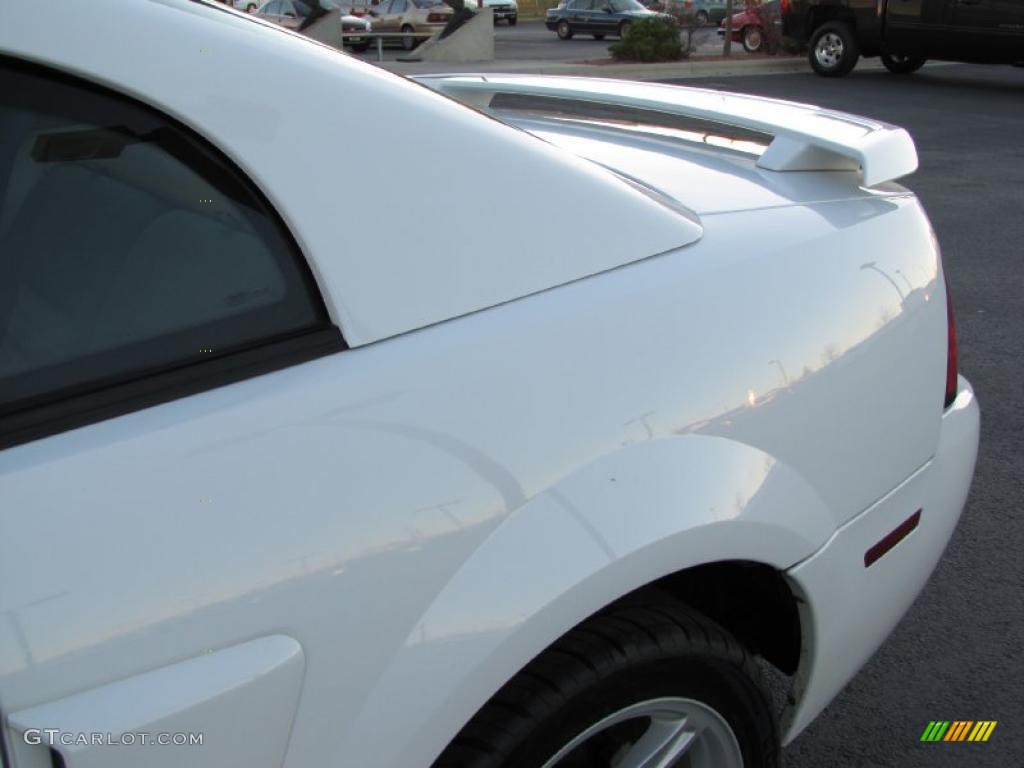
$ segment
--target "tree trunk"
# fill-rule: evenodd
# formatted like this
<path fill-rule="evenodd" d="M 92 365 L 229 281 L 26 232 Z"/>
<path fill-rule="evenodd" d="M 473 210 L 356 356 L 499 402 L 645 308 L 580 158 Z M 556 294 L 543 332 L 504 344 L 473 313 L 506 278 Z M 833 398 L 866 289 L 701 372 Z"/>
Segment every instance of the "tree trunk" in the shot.
<path fill-rule="evenodd" d="M 734 10 L 734 4 L 733 0 L 727 0 L 726 3 L 725 29 L 723 51 L 723 56 L 727 57 L 731 55 L 732 34 L 732 18 Z"/>

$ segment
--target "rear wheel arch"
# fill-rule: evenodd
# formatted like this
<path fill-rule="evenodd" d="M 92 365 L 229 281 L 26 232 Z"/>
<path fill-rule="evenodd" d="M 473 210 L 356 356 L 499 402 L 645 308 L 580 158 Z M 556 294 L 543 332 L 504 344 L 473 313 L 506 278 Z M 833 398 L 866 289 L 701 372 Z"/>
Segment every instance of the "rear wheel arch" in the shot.
<path fill-rule="evenodd" d="M 688 568 L 662 578 L 644 589 L 664 592 L 713 620 L 732 633 L 748 650 L 761 656 L 784 674 L 791 675 L 796 672 L 800 661 L 804 636 L 799 609 L 800 599 L 781 570 L 766 565 L 749 561 L 723 561 Z"/>
<path fill-rule="evenodd" d="M 505 768 L 511 766 L 550 764 L 568 757 L 572 765 L 603 764 L 612 756 L 633 764 L 643 752 L 645 766 L 651 759 L 669 759 L 666 750 L 678 758 L 694 746 L 701 764 L 776 768 L 780 742 L 778 720 L 764 676 L 747 649 L 723 626 L 658 590 L 645 590 L 616 602 L 578 624 L 537 655 L 490 698 L 461 729 L 433 764 L 433 768 Z M 642 724 L 636 720 L 653 716 L 650 727 L 663 729 L 677 706 L 686 719 L 678 724 L 700 723 L 675 751 L 671 746 L 645 746 L 651 733 L 614 734 L 615 729 Z"/>
<path fill-rule="evenodd" d="M 397 765 L 434 759 L 492 695 L 567 632 L 609 606 L 659 592 L 705 613 L 745 645 L 788 671 L 801 653 L 794 595 L 785 589 L 784 570 L 814 553 L 834 532 L 837 522 L 829 508 L 797 471 L 754 447 L 728 438 L 691 434 L 630 444 L 579 468 L 525 503 L 489 532 L 428 605 L 373 690 L 352 732 L 361 733 L 383 719 L 402 724 L 417 735 L 405 744 L 378 744 Z M 701 595 L 743 595 L 730 611 L 701 600 Z M 413 703 L 435 694 L 439 688 L 449 693 L 426 712 Z M 396 711 L 395 700 L 410 702 Z"/>
<path fill-rule="evenodd" d="M 856 17 L 847 6 L 836 3 L 814 5 L 808 10 L 806 31 L 809 39 L 818 28 L 827 22 L 840 21 L 847 23 L 851 28 L 856 29 Z"/>

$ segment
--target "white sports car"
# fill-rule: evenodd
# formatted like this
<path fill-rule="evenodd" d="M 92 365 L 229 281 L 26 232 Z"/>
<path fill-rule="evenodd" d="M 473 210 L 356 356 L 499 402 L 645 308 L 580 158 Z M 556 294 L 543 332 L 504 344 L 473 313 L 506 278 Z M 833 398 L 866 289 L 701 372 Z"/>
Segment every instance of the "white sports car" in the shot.
<path fill-rule="evenodd" d="M 88 3 L 15 3 L 0 11 L 0 727 L 5 766 L 251 768 L 769 767 L 883 641 L 924 585 L 957 522 L 974 469 L 979 415 L 970 384 L 957 374 L 955 337 L 938 247 L 918 200 L 892 181 L 916 169 L 915 147 L 903 129 L 808 106 L 678 87 L 568 78 L 456 76 L 407 81 L 218 4 L 201 0 L 92 0 Z M 776 713 L 760 674 L 767 663 L 792 679 L 788 707 Z M 444 202 L 498 191 L 507 202 L 446 219 Z M 420 181 L 421 205 L 362 204 L 393 199 L 395 175 Z M 338 136 L 370 134 L 385 152 L 337 154 Z"/>

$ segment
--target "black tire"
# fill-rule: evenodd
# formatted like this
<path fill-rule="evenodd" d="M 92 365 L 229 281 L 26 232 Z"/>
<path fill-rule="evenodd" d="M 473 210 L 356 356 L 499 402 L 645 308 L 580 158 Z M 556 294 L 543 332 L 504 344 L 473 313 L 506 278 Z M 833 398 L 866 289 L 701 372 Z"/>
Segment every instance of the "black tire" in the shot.
<path fill-rule="evenodd" d="M 764 47 L 764 36 L 761 27 L 754 25 L 748 25 L 741 30 L 741 37 L 744 50 L 750 53 L 755 53 L 761 51 Z"/>
<path fill-rule="evenodd" d="M 255 4 L 248 4 L 245 8 L 245 12 L 248 13 L 252 13 L 256 10 L 258 6 Z"/>
<path fill-rule="evenodd" d="M 509 26 L 516 26 L 517 22 L 517 18 L 518 17 L 514 16 L 508 18 L 508 22 Z"/>
<path fill-rule="evenodd" d="M 368 50 L 370 45 L 369 43 L 360 43 L 362 44 L 353 45 L 352 48 L 353 52 L 362 53 Z"/>
<path fill-rule="evenodd" d="M 892 74 L 909 74 L 914 72 L 921 68 L 925 63 L 926 59 L 920 57 L 906 56 L 898 54 L 881 53 L 881 59 L 883 64 Z"/>
<path fill-rule="evenodd" d="M 594 39 L 599 41 L 605 39 L 605 34 L 603 33 L 596 33 L 592 35 Z"/>
<path fill-rule="evenodd" d="M 618 34 L 620 39 L 625 37 L 629 32 L 633 24 L 629 21 L 624 21 L 619 24 Z"/>
<path fill-rule="evenodd" d="M 408 37 L 402 37 L 401 40 L 402 48 L 407 51 L 410 51 L 416 48 L 420 42 L 420 38 Z M 401 33 L 411 33 L 415 31 L 411 25 L 406 24 L 401 27 Z"/>
<path fill-rule="evenodd" d="M 695 19 L 696 25 L 700 27 L 706 26 L 709 22 L 709 17 L 706 11 L 701 10 L 696 13 Z"/>
<path fill-rule="evenodd" d="M 563 40 L 568 40 L 572 38 L 574 33 L 568 21 L 563 19 L 564 20 L 559 21 L 556 30 L 558 37 Z"/>
<path fill-rule="evenodd" d="M 860 55 L 859 48 L 852 27 L 844 22 L 833 21 L 824 24 L 817 28 L 811 37 L 808 56 L 812 68 L 817 74 L 827 77 L 841 77 L 847 75 L 855 67 Z"/>
<path fill-rule="evenodd" d="M 744 768 L 777 768 L 779 759 L 779 728 L 759 672 L 749 654 L 728 632 L 710 620 L 671 600 L 615 605 L 573 629 L 537 657 L 493 696 L 461 731 L 434 764 L 432 768 L 538 768 L 591 726 L 631 705 L 670 696 L 697 701 L 724 720 L 739 746 Z M 609 765 L 608 754 L 626 749 L 640 737 L 642 721 L 634 719 L 609 729 L 591 740 L 591 750 L 579 755 L 580 747 L 557 765 Z M 624 725 L 634 729 L 630 732 L 614 731 Z"/>

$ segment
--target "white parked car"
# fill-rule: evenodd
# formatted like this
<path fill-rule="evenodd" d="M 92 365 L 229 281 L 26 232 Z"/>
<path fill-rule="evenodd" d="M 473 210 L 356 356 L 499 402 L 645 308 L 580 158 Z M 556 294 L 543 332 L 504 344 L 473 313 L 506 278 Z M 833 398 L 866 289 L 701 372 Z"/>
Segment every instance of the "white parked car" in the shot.
<path fill-rule="evenodd" d="M 351 47 L 354 51 L 361 52 L 367 50 L 371 42 L 372 25 L 369 19 L 346 14 L 340 14 L 339 19 L 342 34 L 346 36 L 343 39 L 343 46 Z"/>
<path fill-rule="evenodd" d="M 938 245 L 918 200 L 894 181 L 917 167 L 913 142 L 900 128 L 807 106 L 708 91 L 620 81 L 487 75 L 406 80 L 212 3 L 193 0 L 94 1 L 5 7 L 0 33 L 0 699 L 6 766 L 376 767 L 764 766 L 817 715 L 883 641 L 921 589 L 955 527 L 973 474 L 979 413 L 970 385 L 960 376 Z M 501 190 L 507 202 L 446 221 L 444 205 L 364 206 L 393 196 L 395 174 L 428 181 L 432 202 Z M 792 677 L 791 705 L 776 714 L 758 673 L 762 659 Z M 369 131 L 387 154 L 325 152 L 340 137 Z"/>
<path fill-rule="evenodd" d="M 516 26 L 518 19 L 518 5 L 517 0 L 465 0 L 465 6 L 471 10 L 479 8 L 492 8 L 495 23 L 502 20 L 506 20 L 510 26 Z"/>

